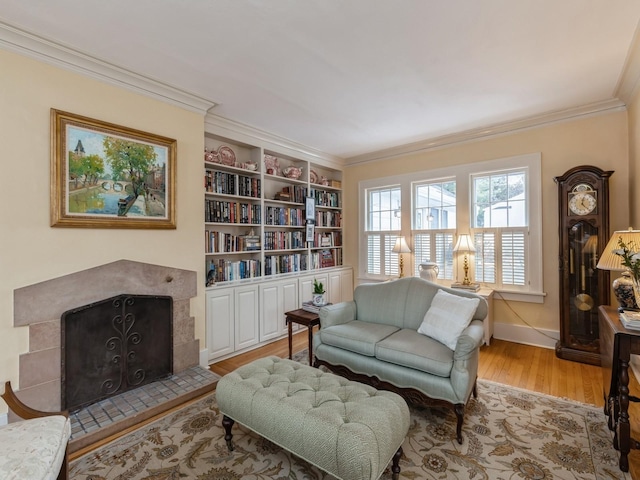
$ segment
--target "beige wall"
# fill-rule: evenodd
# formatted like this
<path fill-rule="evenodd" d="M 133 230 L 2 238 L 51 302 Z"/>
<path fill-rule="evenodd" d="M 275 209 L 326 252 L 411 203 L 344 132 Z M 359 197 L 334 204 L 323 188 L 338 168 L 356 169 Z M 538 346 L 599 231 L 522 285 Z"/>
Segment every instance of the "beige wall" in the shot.
<path fill-rule="evenodd" d="M 635 229 L 640 229 L 640 196 L 637 190 L 637 185 L 640 180 L 640 88 L 638 88 L 634 97 L 628 106 L 629 128 L 629 147 L 630 169 L 630 175 L 629 179 L 630 185 L 630 195 L 629 199 L 630 207 L 630 224 Z"/>
<path fill-rule="evenodd" d="M 0 162 L 2 166 L 0 198 L 0 381 L 10 380 L 18 384 L 18 355 L 27 351 L 27 328 L 13 328 L 13 293 L 14 289 L 121 259 L 125 259 L 198 271 L 198 286 L 204 285 L 204 263 L 202 255 L 202 231 L 203 205 L 201 189 L 204 119 L 201 115 L 15 54 L 0 50 Z M 138 230 L 51 228 L 49 222 L 50 107 L 177 139 L 177 230 Z M 205 348 L 204 288 L 199 288 L 198 295 L 192 302 L 191 311 L 196 319 L 196 338 L 200 338 L 200 348 Z M 0 411 L 6 411 L 5 405 L 0 401 Z"/>
<path fill-rule="evenodd" d="M 547 295 L 543 304 L 509 302 L 519 316 L 535 327 L 558 332 L 558 287 L 558 239 L 557 186 L 552 179 L 577 165 L 594 165 L 606 170 L 616 170 L 610 180 L 610 222 L 611 230 L 628 228 L 629 219 L 629 174 L 627 113 L 623 111 L 609 113 L 459 145 L 405 156 L 400 158 L 348 167 L 344 174 L 345 258 L 359 273 L 358 256 L 358 183 L 363 180 L 422 171 L 434 168 L 478 162 L 536 152 L 540 152 L 542 156 L 543 232 L 543 288 Z M 495 307 L 495 322 L 500 323 L 525 325 L 503 302 L 497 301 Z"/>

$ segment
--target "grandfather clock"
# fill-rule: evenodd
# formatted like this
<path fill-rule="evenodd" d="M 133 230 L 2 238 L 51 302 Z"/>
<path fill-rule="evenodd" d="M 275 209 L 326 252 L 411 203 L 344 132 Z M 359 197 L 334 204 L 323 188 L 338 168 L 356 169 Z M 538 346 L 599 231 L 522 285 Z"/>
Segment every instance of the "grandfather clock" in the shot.
<path fill-rule="evenodd" d="M 596 365 L 600 365 L 600 356 L 598 322 L 598 305 L 609 304 L 610 284 L 608 271 L 600 270 L 596 268 L 599 257 L 609 238 L 609 199 L 608 180 L 614 171 L 604 171 L 594 166 L 578 166 L 567 171 L 564 175 L 553 178 L 558 186 L 559 221 L 560 325 L 560 339 L 556 345 L 556 355 L 560 358 Z"/>

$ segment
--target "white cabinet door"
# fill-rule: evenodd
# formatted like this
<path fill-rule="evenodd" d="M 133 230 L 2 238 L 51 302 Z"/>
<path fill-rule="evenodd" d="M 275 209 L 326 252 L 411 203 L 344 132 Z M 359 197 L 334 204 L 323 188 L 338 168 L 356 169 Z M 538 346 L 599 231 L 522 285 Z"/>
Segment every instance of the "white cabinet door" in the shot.
<path fill-rule="evenodd" d="M 301 307 L 303 302 L 311 301 L 313 293 L 313 281 L 314 277 L 310 276 L 298 277 L 298 289 L 299 303 L 299 307 Z"/>
<path fill-rule="evenodd" d="M 328 273 L 327 296 L 327 301 L 336 304 L 341 302 L 343 297 L 342 286 L 342 272 L 338 270 L 334 271 Z"/>
<path fill-rule="evenodd" d="M 235 287 L 235 349 L 239 350 L 259 343 L 259 329 L 258 290 L 257 286 Z"/>
<path fill-rule="evenodd" d="M 323 284 L 326 293 L 325 297 L 326 301 L 332 301 L 328 298 L 329 290 L 328 280 L 329 278 L 327 272 L 321 273 L 319 272 L 312 275 L 307 275 L 298 278 L 299 290 L 299 295 L 300 305 L 304 302 L 312 300 L 313 296 L 314 280 L 317 280 L 318 282 Z"/>
<path fill-rule="evenodd" d="M 280 281 L 268 284 L 264 284 L 260 286 L 260 342 L 279 337 L 287 331 L 285 320 L 285 313 L 299 308 L 298 297 L 298 280 L 294 277 L 293 279 Z"/>
<path fill-rule="evenodd" d="M 209 361 L 227 354 L 233 353 L 235 349 L 234 342 L 234 306 L 234 289 L 225 289 L 221 290 L 212 290 L 206 292 L 206 329 L 207 347 L 209 354 Z"/>
<path fill-rule="evenodd" d="M 280 286 L 276 283 L 260 284 L 260 342 L 265 341 L 276 337 L 280 335 L 279 323 L 281 310 L 279 306 L 282 302 L 281 298 L 282 294 Z"/>
<path fill-rule="evenodd" d="M 353 272 L 352 268 L 346 268 L 341 271 L 342 281 L 341 279 L 342 297 L 342 301 L 352 301 L 353 299 L 354 284 L 353 277 Z"/>
<path fill-rule="evenodd" d="M 292 279 L 282 284 L 283 304 L 283 309 L 281 319 L 281 332 L 286 332 L 287 328 L 285 320 L 285 313 L 300 308 L 301 302 L 299 302 L 298 291 L 298 283 L 297 279 Z"/>

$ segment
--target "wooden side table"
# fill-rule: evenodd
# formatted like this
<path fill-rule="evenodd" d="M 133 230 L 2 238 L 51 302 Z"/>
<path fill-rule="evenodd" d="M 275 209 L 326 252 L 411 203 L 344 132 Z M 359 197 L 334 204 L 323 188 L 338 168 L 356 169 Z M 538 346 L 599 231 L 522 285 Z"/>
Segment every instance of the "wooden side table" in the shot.
<path fill-rule="evenodd" d="M 613 442 L 615 448 L 620 451 L 619 468 L 625 472 L 629 472 L 628 454 L 632 448 L 640 448 L 640 443 L 631 438 L 631 430 L 629 420 L 628 408 L 630 399 L 628 384 L 629 384 L 629 375 L 628 371 L 631 354 L 640 354 L 640 331 L 631 330 L 624 327 L 620 321 L 617 309 L 611 306 L 600 306 L 598 313 L 599 321 L 600 351 L 605 405 L 604 410 L 608 418 L 608 427 L 615 432 Z"/>
<path fill-rule="evenodd" d="M 312 344 L 313 326 L 320 325 L 319 314 L 306 311 L 302 309 L 298 309 L 291 311 L 285 313 L 286 319 L 286 323 L 288 326 L 288 336 L 289 358 L 290 360 L 292 357 L 292 334 L 293 336 L 292 326 L 293 322 L 308 327 L 308 342 L 309 364 L 311 367 L 313 364 Z"/>

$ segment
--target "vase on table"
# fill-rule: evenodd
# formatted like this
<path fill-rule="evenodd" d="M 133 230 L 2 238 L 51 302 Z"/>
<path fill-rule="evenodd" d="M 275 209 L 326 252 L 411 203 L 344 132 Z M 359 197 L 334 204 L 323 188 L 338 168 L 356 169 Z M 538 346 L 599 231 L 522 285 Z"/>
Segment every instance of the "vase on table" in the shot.
<path fill-rule="evenodd" d="M 321 306 L 325 305 L 324 293 L 320 294 L 317 294 L 315 293 L 314 292 L 312 301 L 315 306 Z"/>

